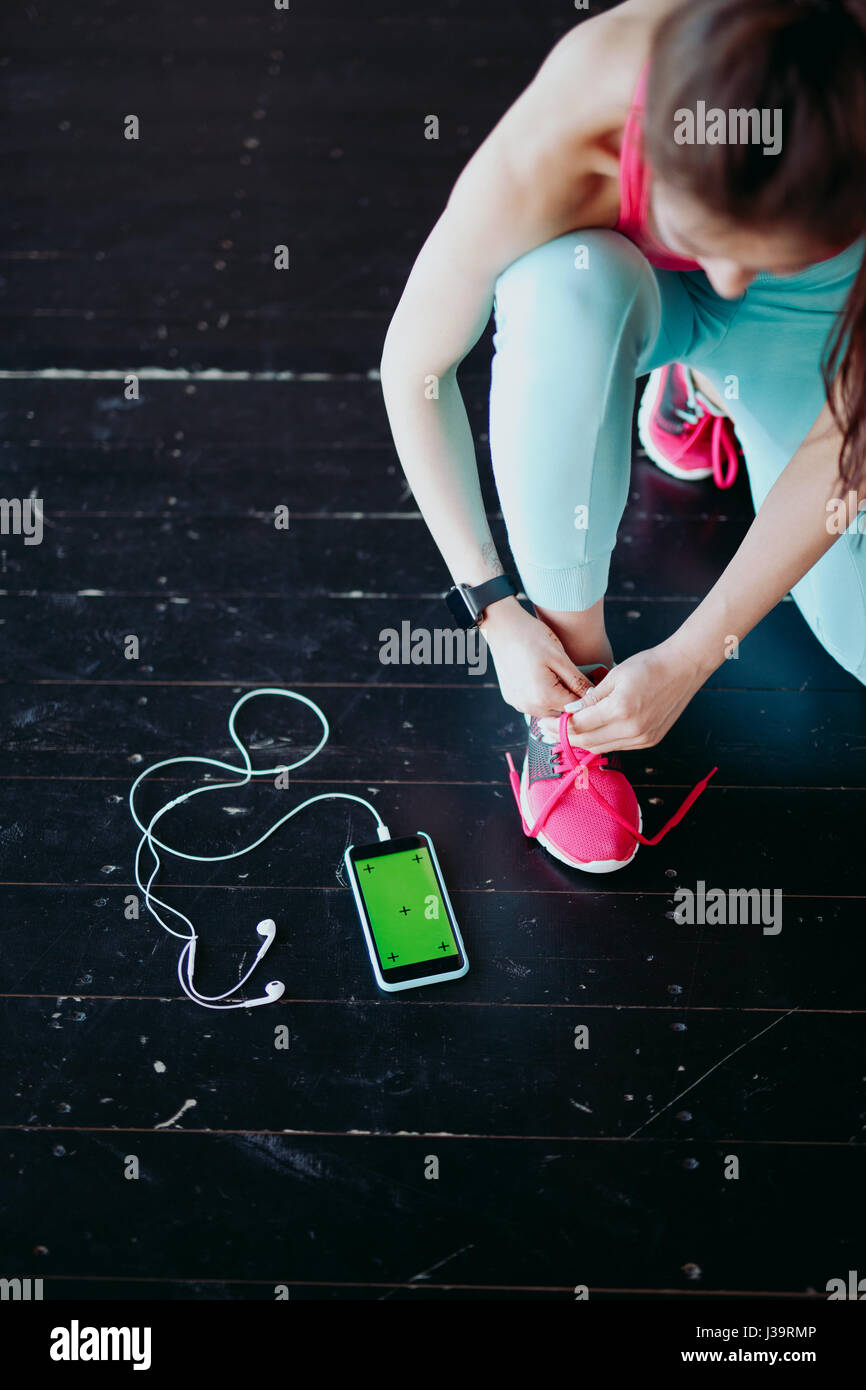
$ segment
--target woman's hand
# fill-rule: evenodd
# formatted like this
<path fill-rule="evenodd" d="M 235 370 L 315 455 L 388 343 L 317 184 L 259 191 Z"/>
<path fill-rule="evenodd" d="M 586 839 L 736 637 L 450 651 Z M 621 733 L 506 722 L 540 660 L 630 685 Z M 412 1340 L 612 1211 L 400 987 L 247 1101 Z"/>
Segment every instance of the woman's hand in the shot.
<path fill-rule="evenodd" d="M 664 737 L 706 678 L 706 673 L 671 641 L 636 654 L 614 667 L 605 679 L 580 698 L 569 724 L 569 740 L 594 753 L 652 747 Z M 575 708 L 574 701 L 563 706 L 570 710 Z"/>
<path fill-rule="evenodd" d="M 541 718 L 559 716 L 567 702 L 592 689 L 591 684 L 569 658 L 560 639 L 547 625 L 524 609 L 513 596 L 491 606 L 481 626 L 481 631 L 490 646 L 503 699 L 521 713 Z"/>

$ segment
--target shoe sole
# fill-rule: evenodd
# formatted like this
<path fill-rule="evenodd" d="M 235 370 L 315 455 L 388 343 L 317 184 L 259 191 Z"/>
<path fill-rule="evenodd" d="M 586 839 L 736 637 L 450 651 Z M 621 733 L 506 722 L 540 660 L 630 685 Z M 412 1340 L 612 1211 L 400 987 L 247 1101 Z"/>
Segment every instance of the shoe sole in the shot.
<path fill-rule="evenodd" d="M 554 857 L 568 866 L 592 873 L 609 873 L 624 867 L 632 862 L 640 846 L 637 840 L 632 854 L 625 860 L 611 860 L 583 862 L 567 856 L 562 850 L 550 843 L 543 833 L 538 833 L 534 838 Z M 520 781 L 520 798 L 521 808 L 525 821 L 531 825 L 534 818 L 528 805 L 527 794 L 528 758 L 525 757 Z M 642 833 L 642 811 L 638 804 L 639 819 L 638 830 Z"/>
<path fill-rule="evenodd" d="M 638 432 L 640 443 L 647 455 L 656 466 L 670 475 L 685 480 L 702 480 L 713 476 L 712 468 L 695 467 L 684 469 L 666 459 L 654 443 L 651 434 L 651 420 L 661 389 L 663 368 L 657 368 L 651 374 L 640 404 L 638 415 Z"/>

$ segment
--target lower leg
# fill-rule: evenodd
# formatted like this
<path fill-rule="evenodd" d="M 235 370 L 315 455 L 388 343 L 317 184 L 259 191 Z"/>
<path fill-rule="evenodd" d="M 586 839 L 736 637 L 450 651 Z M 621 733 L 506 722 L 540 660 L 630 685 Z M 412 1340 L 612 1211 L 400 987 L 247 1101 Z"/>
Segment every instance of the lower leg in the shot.
<path fill-rule="evenodd" d="M 604 598 L 582 612 L 566 612 L 547 609 L 537 603 L 533 605 L 537 616 L 559 637 L 567 654 L 576 665 L 587 665 L 595 662 L 609 666 L 613 661 L 613 652 L 606 632 L 604 616 Z"/>
<path fill-rule="evenodd" d="M 586 262 L 575 260 L 575 235 L 561 236 L 521 256 L 497 277 L 494 304 L 496 327 L 491 373 L 489 442 L 496 485 L 513 558 L 527 596 L 572 658 L 587 662 L 607 657 L 610 649 L 604 629 L 601 599 L 607 585 L 610 557 L 629 490 L 632 416 L 637 363 L 644 344 L 654 341 L 658 334 L 659 296 L 651 267 L 631 243 L 611 230 L 589 229 L 579 237 Z"/>
<path fill-rule="evenodd" d="M 582 612 L 566 612 L 547 609 L 537 603 L 533 604 L 537 617 L 549 627 L 560 640 L 568 656 L 578 667 L 596 663 L 610 667 L 614 661 L 613 651 L 606 632 L 604 617 L 604 598 Z M 539 721 L 541 728 L 546 734 L 554 736 L 558 734 L 559 719 L 551 717 Z"/>
<path fill-rule="evenodd" d="M 494 305 L 496 328 L 491 376 L 489 436 L 493 469 L 511 551 L 525 591 L 538 616 L 556 636 L 574 665 L 609 664 L 614 659 L 604 626 L 603 600 L 617 529 L 628 495 L 631 455 L 631 426 L 638 361 L 644 348 L 657 340 L 659 325 L 659 295 L 652 269 L 630 241 L 609 230 L 589 229 L 580 233 L 581 260 L 575 258 L 575 234 L 559 237 L 521 256 L 497 277 Z"/>

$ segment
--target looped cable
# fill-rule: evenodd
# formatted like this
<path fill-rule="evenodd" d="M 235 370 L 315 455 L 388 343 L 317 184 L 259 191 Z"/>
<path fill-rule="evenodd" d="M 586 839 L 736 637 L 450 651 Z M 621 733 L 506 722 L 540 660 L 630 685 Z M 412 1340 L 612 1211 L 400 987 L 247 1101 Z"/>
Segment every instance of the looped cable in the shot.
<path fill-rule="evenodd" d="M 255 777 L 270 777 L 297 769 L 312 760 L 324 747 L 331 733 L 325 714 L 316 703 L 301 693 L 280 688 L 266 687 L 248 692 L 235 703 L 229 715 L 228 728 L 231 739 L 241 754 L 243 767 L 209 757 L 189 755 L 161 760 L 140 773 L 130 788 L 128 801 L 131 815 L 142 836 L 135 853 L 134 872 L 136 884 L 143 894 L 148 911 L 165 930 L 185 943 L 178 959 L 178 979 L 185 995 L 207 1009 L 246 1008 L 277 1001 L 285 990 L 282 983 L 274 980 L 266 986 L 264 995 L 257 999 L 225 1002 L 246 984 L 274 939 L 273 923 L 260 923 L 260 934 L 266 937 L 252 964 L 240 980 L 224 993 L 210 996 L 200 994 L 193 982 L 196 944 L 199 938 L 192 922 L 186 915 L 154 895 L 150 890 L 162 864 L 157 849 L 177 858 L 200 863 L 224 862 L 250 853 L 302 810 L 318 801 L 337 799 L 351 800 L 365 806 L 375 818 L 380 838 L 388 838 L 387 828 L 375 807 L 363 797 L 343 792 L 317 794 L 300 803 L 284 815 L 251 844 L 226 854 L 206 856 L 186 853 L 153 835 L 154 827 L 167 812 L 204 793 L 244 787 Z M 237 714 L 247 702 L 264 694 L 297 700 L 316 713 L 322 727 L 322 734 L 315 748 L 292 763 L 254 770 L 246 747 L 238 736 L 235 725 Z M 216 768 L 240 775 L 240 780 L 208 783 L 174 798 L 159 808 L 145 826 L 135 808 L 135 792 L 144 779 L 156 770 L 180 764 L 194 764 Z M 141 854 L 146 845 L 155 863 L 145 886 L 141 879 Z M 188 932 L 177 931 L 161 917 L 156 906 L 187 926 Z"/>

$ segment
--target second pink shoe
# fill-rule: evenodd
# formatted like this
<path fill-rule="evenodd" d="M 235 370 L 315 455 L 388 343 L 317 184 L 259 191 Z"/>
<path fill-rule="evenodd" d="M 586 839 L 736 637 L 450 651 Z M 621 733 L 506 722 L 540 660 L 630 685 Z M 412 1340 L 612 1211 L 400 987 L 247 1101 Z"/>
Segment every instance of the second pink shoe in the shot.
<path fill-rule="evenodd" d="M 720 489 L 730 488 L 736 479 L 741 449 L 730 417 L 718 412 L 695 386 L 689 368 L 676 363 L 653 370 L 642 397 L 638 415 L 638 432 L 641 444 L 650 459 L 659 467 L 675 477 L 695 480 L 712 477 Z"/>

